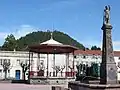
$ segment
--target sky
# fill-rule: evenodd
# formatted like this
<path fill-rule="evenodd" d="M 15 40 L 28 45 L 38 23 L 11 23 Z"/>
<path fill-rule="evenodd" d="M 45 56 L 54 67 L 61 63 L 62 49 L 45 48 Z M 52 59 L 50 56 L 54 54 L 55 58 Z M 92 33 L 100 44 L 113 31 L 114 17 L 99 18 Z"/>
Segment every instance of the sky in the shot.
<path fill-rule="evenodd" d="M 103 23 L 103 12 L 105 5 L 109 5 L 111 6 L 111 10 L 110 15 L 111 19 L 110 21 L 113 27 L 112 32 L 112 37 L 114 50 L 120 50 L 120 35 L 119 37 L 120 31 L 120 4 L 119 6 L 120 0 L 71 0 L 0 0 L 0 45 L 3 45 L 5 39 L 7 35 L 12 34 L 18 39 L 19 38 L 26 35 L 27 34 L 34 31 L 39 31 L 56 30 L 61 31 L 69 35 L 79 42 L 83 44 L 85 46 L 89 48 L 94 45 L 101 47 L 102 43 L 102 32 L 101 28 Z"/>

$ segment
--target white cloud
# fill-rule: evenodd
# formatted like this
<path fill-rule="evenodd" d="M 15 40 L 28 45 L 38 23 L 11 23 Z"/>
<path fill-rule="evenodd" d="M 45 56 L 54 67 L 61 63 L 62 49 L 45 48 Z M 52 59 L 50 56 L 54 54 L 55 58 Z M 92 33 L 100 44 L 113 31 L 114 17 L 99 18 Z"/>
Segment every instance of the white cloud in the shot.
<path fill-rule="evenodd" d="M 120 46 L 120 41 L 113 41 L 114 45 L 116 46 Z"/>
<path fill-rule="evenodd" d="M 83 42 L 80 41 L 83 45 L 89 48 L 91 48 L 91 46 L 96 45 L 98 47 L 102 48 L 102 42 L 94 41 L 90 40 L 92 41 L 81 41 Z M 113 49 L 116 51 L 120 51 L 120 41 L 113 41 Z"/>
<path fill-rule="evenodd" d="M 11 33 L 15 36 L 16 40 L 17 39 L 23 36 L 25 36 L 25 35 L 34 31 L 37 31 L 38 29 L 32 26 L 28 25 L 22 25 L 18 27 L 17 28 L 14 32 Z"/>
<path fill-rule="evenodd" d="M 78 41 L 81 43 L 86 47 L 90 48 L 95 45 L 98 47 L 101 47 L 102 46 L 101 42 L 97 41 L 87 40 L 83 40 L 85 41 Z"/>
<path fill-rule="evenodd" d="M 20 26 L 13 29 L 15 30 L 10 30 L 13 32 L 0 32 L 0 39 L 4 39 L 8 36 L 7 35 L 12 34 L 16 37 L 14 38 L 18 38 L 17 39 L 21 37 L 21 36 L 25 36 L 25 35 L 34 31 L 37 31 L 38 29 L 32 26 L 28 25 L 22 25 Z"/>
<path fill-rule="evenodd" d="M 9 34 L 6 32 L 0 32 L 0 39 L 5 39 L 5 37 Z"/>
<path fill-rule="evenodd" d="M 114 50 L 119 51 L 120 51 L 120 41 L 113 41 L 113 44 Z"/>
<path fill-rule="evenodd" d="M 13 27 L 12 29 L 8 29 L 12 31 L 8 32 L 7 31 L 5 32 L 0 32 L 0 45 L 3 45 L 4 42 L 6 37 L 8 36 L 6 35 L 13 34 L 14 35 L 16 39 L 21 38 L 19 37 L 25 36 L 25 35 L 34 31 L 38 31 L 38 28 L 34 27 L 30 25 L 21 25 L 17 27 Z"/>
<path fill-rule="evenodd" d="M 3 45 L 4 42 L 6 37 L 8 34 L 7 32 L 0 32 L 0 46 Z"/>

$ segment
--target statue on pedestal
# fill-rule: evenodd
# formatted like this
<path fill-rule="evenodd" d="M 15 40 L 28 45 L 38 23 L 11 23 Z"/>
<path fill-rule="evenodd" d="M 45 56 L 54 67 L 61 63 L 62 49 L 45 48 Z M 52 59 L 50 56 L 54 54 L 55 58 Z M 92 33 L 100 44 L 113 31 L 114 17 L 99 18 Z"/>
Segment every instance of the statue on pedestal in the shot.
<path fill-rule="evenodd" d="M 108 5 L 109 6 L 105 6 L 104 12 L 103 23 L 106 24 L 110 24 L 110 6 Z"/>

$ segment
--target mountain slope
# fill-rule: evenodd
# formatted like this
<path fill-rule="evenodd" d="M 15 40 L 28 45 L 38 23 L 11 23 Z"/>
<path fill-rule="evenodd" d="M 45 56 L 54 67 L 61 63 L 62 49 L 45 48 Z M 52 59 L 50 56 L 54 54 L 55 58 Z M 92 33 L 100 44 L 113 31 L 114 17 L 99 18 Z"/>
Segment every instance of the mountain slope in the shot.
<path fill-rule="evenodd" d="M 38 44 L 50 39 L 50 31 L 45 31 L 47 32 L 43 31 L 39 31 L 37 32 L 33 32 L 29 34 L 28 34 L 24 37 L 22 37 L 19 39 L 17 41 L 19 48 L 18 46 L 18 50 L 20 50 L 28 46 L 29 45 Z M 54 31 L 53 34 L 53 39 L 61 43 L 70 45 L 75 46 L 81 49 L 84 49 L 84 46 L 72 38 L 68 35 L 63 33 L 63 32 L 58 31 Z"/>

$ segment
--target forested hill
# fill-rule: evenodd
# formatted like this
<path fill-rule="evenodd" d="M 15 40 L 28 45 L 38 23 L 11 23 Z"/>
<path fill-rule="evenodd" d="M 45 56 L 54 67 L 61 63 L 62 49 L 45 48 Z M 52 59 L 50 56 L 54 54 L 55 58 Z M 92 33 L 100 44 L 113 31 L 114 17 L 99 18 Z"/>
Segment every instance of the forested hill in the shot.
<path fill-rule="evenodd" d="M 34 32 L 30 33 L 25 36 L 20 38 L 17 40 L 16 41 L 16 45 L 13 47 L 16 47 L 17 50 L 24 50 L 27 46 L 35 44 L 38 44 L 50 39 L 51 35 L 50 33 L 52 32 L 49 31 L 37 31 L 39 32 Z M 72 38 L 68 35 L 62 32 L 58 31 L 54 31 L 53 34 L 53 39 L 61 43 L 70 45 L 75 46 L 81 49 L 84 49 L 84 46 Z M 2 48 L 5 48 L 5 50 L 12 50 L 12 48 L 10 49 L 6 49 L 10 47 L 10 45 L 6 45 L 9 44 L 9 43 L 6 44 L 6 42 L 8 42 L 7 40 L 3 45 Z M 10 39 L 10 36 L 9 37 Z"/>
<path fill-rule="evenodd" d="M 41 43 L 45 41 L 50 39 L 51 36 L 49 31 L 44 32 L 42 31 L 37 31 L 39 32 L 34 32 L 26 35 L 25 37 L 21 37 L 18 41 L 18 46 L 19 44 L 20 48 L 23 48 L 27 45 L 29 45 Z M 62 32 L 58 31 L 54 31 L 53 34 L 53 39 L 61 43 L 75 46 L 81 49 L 85 48 L 84 47 L 84 46 L 72 38 L 66 34 L 65 34 Z"/>

